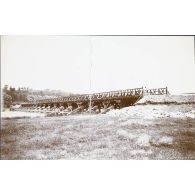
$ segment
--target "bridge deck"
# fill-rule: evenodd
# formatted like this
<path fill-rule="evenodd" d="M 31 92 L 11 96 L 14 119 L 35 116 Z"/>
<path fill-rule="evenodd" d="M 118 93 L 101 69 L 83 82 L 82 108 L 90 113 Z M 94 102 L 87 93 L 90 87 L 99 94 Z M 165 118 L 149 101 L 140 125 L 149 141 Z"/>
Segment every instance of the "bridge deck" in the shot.
<path fill-rule="evenodd" d="M 110 100 L 125 100 L 134 98 L 135 99 L 139 99 L 145 95 L 160 95 L 167 94 L 168 92 L 167 88 L 149 89 L 144 90 L 143 87 L 141 88 L 136 88 L 132 89 L 120 90 L 115 91 L 105 92 L 90 94 L 79 95 L 75 95 L 59 98 L 48 99 L 33 101 L 23 103 L 22 105 L 35 105 L 40 104 L 59 103 L 64 103 L 83 102 L 89 102 L 90 100 L 94 102 Z"/>

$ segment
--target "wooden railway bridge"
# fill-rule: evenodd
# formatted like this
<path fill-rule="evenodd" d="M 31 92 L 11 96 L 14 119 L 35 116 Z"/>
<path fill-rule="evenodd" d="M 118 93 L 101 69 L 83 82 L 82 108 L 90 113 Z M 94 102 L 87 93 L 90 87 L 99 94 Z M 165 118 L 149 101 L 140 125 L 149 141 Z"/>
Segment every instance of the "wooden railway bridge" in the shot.
<path fill-rule="evenodd" d="M 74 95 L 60 98 L 46 99 L 26 102 L 22 104 L 23 109 L 24 108 L 40 108 L 44 109 L 45 108 L 52 109 L 59 108 L 65 110 L 63 109 L 68 109 L 72 111 L 75 110 L 88 110 L 91 101 L 92 110 L 100 110 L 102 108 L 106 109 L 110 107 L 115 108 L 120 108 L 134 105 L 137 101 L 138 101 L 145 95 L 159 95 L 168 94 L 167 86 L 166 88 L 150 89 L 146 89 L 142 88 L 138 88 L 122 90 L 106 92 L 90 94 L 78 95 Z"/>

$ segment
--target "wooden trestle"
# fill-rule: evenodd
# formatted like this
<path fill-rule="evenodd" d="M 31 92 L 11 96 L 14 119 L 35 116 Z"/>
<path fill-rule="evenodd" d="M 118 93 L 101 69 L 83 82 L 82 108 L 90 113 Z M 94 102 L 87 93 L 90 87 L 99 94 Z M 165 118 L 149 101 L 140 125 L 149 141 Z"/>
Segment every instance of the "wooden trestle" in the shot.
<path fill-rule="evenodd" d="M 90 99 L 91 97 L 92 106 L 92 110 L 96 110 L 100 111 L 101 108 L 107 109 L 112 107 L 113 108 L 120 108 L 134 105 L 137 101 L 138 101 L 145 95 L 159 95 L 168 94 L 167 86 L 166 88 L 150 89 L 146 89 L 142 88 L 137 88 L 131 89 L 121 90 L 106 92 L 90 94 L 78 95 L 74 95 L 65 97 L 57 98 L 32 101 L 22 103 L 22 108 L 42 109 L 46 109 L 46 108 L 51 110 L 56 108 L 67 109 L 71 112 L 73 112 L 73 110 L 80 110 L 78 111 L 88 110 L 89 106 Z"/>

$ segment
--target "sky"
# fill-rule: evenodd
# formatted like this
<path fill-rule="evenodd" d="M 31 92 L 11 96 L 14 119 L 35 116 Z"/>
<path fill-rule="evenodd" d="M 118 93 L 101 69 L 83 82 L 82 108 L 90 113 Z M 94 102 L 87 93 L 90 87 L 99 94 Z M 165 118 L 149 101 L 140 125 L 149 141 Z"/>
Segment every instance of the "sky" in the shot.
<path fill-rule="evenodd" d="M 168 87 L 169 91 L 174 94 L 195 92 L 195 72 L 194 49 L 194 36 L 1 36 L 1 83 L 3 87 L 6 84 L 16 87 L 27 87 L 35 89 L 47 89 L 62 90 L 67 92 L 80 93 L 100 92 L 113 90 L 143 87 L 151 88 Z M 91 90 L 90 87 L 90 78 L 91 80 Z"/>

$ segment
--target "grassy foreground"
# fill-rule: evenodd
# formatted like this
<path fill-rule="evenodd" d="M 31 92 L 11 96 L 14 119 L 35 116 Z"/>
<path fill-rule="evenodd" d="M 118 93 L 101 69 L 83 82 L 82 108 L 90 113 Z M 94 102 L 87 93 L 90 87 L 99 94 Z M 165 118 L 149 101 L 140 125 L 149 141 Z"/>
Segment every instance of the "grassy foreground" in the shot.
<path fill-rule="evenodd" d="M 134 118 L 104 115 L 85 116 L 81 115 L 80 116 L 58 117 L 45 117 L 35 118 L 13 119 L 2 119 L 1 134 L 1 159 L 195 159 L 195 120 L 192 118 L 170 118 L 152 119 Z"/>

